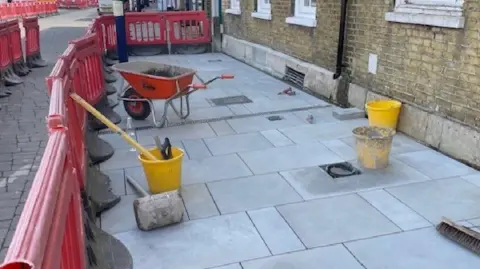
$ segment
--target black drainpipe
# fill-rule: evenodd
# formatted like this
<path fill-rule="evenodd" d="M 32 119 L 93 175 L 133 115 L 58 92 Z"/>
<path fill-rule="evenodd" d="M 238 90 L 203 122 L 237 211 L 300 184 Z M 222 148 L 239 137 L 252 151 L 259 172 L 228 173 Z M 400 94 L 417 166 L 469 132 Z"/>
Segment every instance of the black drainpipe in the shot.
<path fill-rule="evenodd" d="M 333 77 L 334 80 L 338 79 L 341 75 L 342 73 L 343 61 L 344 43 L 345 35 L 346 21 L 347 5 L 347 1 L 349 0 L 341 0 L 341 16 L 340 21 L 339 38 L 338 43 L 337 54 L 336 71 Z"/>

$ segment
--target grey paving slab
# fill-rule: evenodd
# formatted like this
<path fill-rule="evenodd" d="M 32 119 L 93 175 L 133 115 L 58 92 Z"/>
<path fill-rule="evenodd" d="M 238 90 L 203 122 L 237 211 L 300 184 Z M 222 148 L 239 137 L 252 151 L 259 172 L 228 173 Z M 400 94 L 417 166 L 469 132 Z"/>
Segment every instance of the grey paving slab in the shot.
<path fill-rule="evenodd" d="M 219 215 L 219 213 L 211 195 L 205 184 L 194 184 L 181 187 L 181 192 L 184 203 L 190 219 L 191 220 L 210 217 Z"/>
<path fill-rule="evenodd" d="M 110 177 L 112 191 L 117 195 L 122 196 L 127 194 L 126 191 L 125 180 L 124 169 L 119 169 L 115 170 L 109 170 L 101 171 L 105 174 Z"/>
<path fill-rule="evenodd" d="M 253 113 L 269 112 L 274 111 L 279 111 L 300 108 L 304 108 L 313 107 L 309 103 L 305 101 L 300 99 L 296 99 L 292 98 L 287 100 L 273 100 L 266 98 L 263 100 L 257 100 L 252 103 L 243 104 L 247 109 Z"/>
<path fill-rule="evenodd" d="M 462 176 L 461 178 L 479 187 L 480 187 L 480 171 L 479 173 L 475 173 L 467 176 Z"/>
<path fill-rule="evenodd" d="M 229 105 L 228 108 L 236 115 L 247 115 L 252 114 L 252 112 L 246 108 L 243 104 L 236 104 L 234 105 Z"/>
<path fill-rule="evenodd" d="M 361 269 L 363 268 L 348 251 L 341 245 L 337 245 L 328 247 L 318 248 L 270 257 L 246 262 L 242 262 L 243 269 L 278 269 L 282 268 L 289 269 L 299 268 L 304 269 L 316 269 L 320 268 L 339 269 Z"/>
<path fill-rule="evenodd" d="M 346 160 L 353 160 L 357 159 L 357 154 L 354 148 L 353 148 L 341 140 L 339 139 L 333 139 L 335 140 L 330 140 L 320 141 L 320 142 L 332 151 L 338 155 L 342 158 Z"/>
<path fill-rule="evenodd" d="M 156 128 L 145 130 L 141 130 L 136 132 L 139 143 L 144 144 L 153 144 L 153 136 L 159 136 L 163 139 L 165 137 L 169 137 L 170 140 L 175 141 L 185 140 L 192 139 L 197 139 L 217 136 L 213 130 L 208 123 L 202 123 L 200 124 L 195 124 L 164 128 Z"/>
<path fill-rule="evenodd" d="M 130 149 L 116 149 L 113 156 L 109 159 L 106 161 L 101 163 L 100 166 L 101 170 L 112 170 L 126 168 L 142 166 L 139 160 L 138 159 L 138 153 L 135 151 L 130 151 Z"/>
<path fill-rule="evenodd" d="M 292 170 L 293 169 L 333 163 L 342 161 L 342 159 L 320 143 L 307 143 L 305 144 L 288 146 L 277 148 L 238 153 L 240 156 L 255 174 L 263 174 L 272 172 Z"/>
<path fill-rule="evenodd" d="M 271 207 L 257 210 L 248 211 L 248 215 L 249 215 L 259 233 L 273 255 L 276 255 L 305 249 L 305 247 L 275 208 Z"/>
<path fill-rule="evenodd" d="M 367 190 L 407 184 L 417 182 L 429 181 L 431 179 L 412 168 L 392 158 L 390 158 L 390 164 L 387 168 L 378 170 L 364 169 L 356 162 L 351 163 L 362 172 L 362 174 L 338 178 L 334 179 L 318 166 L 281 172 L 282 175 L 299 194 L 306 200 L 330 196 L 355 192 L 363 190 Z"/>
<path fill-rule="evenodd" d="M 428 221 L 384 190 L 373 190 L 375 191 L 360 192 L 358 194 L 393 222 L 400 228 L 404 231 L 409 230 L 428 227 L 433 226 Z"/>
<path fill-rule="evenodd" d="M 276 147 L 279 147 L 291 145 L 293 144 L 293 142 L 277 130 L 265 130 L 267 131 L 262 131 L 261 134 L 271 143 Z"/>
<path fill-rule="evenodd" d="M 123 196 L 118 204 L 112 208 L 102 213 L 101 218 L 101 228 L 105 231 L 113 235 L 119 233 L 131 230 L 137 229 L 133 208 L 133 201 L 139 196 L 135 195 L 129 195 Z"/>
<path fill-rule="evenodd" d="M 396 155 L 396 158 L 418 170 L 433 179 L 439 179 L 458 176 L 462 176 L 471 174 L 477 171 L 465 165 L 438 152 L 428 149 L 430 150 L 419 151 L 407 153 Z"/>
<path fill-rule="evenodd" d="M 216 121 L 218 122 L 213 122 L 209 123 L 210 127 L 213 129 L 217 136 L 231 135 L 236 133 L 235 132 L 226 121 Z"/>
<path fill-rule="evenodd" d="M 185 222 L 146 233 L 136 230 L 114 235 L 124 243 L 132 255 L 134 268 L 141 269 L 153 268 L 172 269 L 203 269 L 258 258 L 269 256 L 269 252 L 255 228 L 245 213 L 239 213 Z"/>
<path fill-rule="evenodd" d="M 352 135 L 352 130 L 357 127 L 362 126 L 368 125 L 367 120 L 363 119 L 355 119 L 357 120 L 342 121 L 332 122 L 317 124 L 311 124 L 293 127 L 281 128 L 278 130 L 281 132 L 294 142 L 297 143 L 308 143 L 312 141 L 326 140 L 330 140 L 351 137 Z"/>
<path fill-rule="evenodd" d="M 365 116 L 365 111 L 355 107 L 351 107 L 353 108 L 335 108 L 332 114 L 333 117 L 339 120 L 349 120 L 353 119 L 364 118 Z"/>
<path fill-rule="evenodd" d="M 295 115 L 306 123 L 310 122 L 306 121 L 307 117 L 312 116 L 314 120 L 309 124 L 317 124 L 333 122 L 338 122 L 338 119 L 334 118 L 332 114 L 333 111 L 335 107 L 329 106 L 324 107 L 326 108 L 319 108 L 300 111 L 293 112 L 294 116 Z"/>
<path fill-rule="evenodd" d="M 204 139 L 206 144 L 213 155 L 220 155 L 249 151 L 268 149 L 275 147 L 261 134 L 257 132 L 256 133 L 240 134 L 235 135 L 221 136 L 212 138 L 208 138 Z"/>
<path fill-rule="evenodd" d="M 480 189 L 470 183 L 458 178 L 452 178 L 450 179 L 438 180 L 385 189 L 402 202 L 431 222 L 436 224 L 444 216 L 453 220 L 462 220 L 480 217 L 480 209 L 478 205 L 480 202 Z"/>
<path fill-rule="evenodd" d="M 234 263 L 236 264 L 232 264 L 224 266 L 223 266 L 212 268 L 210 269 L 242 269 L 242 268 L 239 263 Z"/>
<path fill-rule="evenodd" d="M 184 185 L 209 182 L 218 180 L 235 178 L 249 176 L 253 174 L 237 154 L 231 154 L 229 155 L 215 156 L 202 159 L 190 160 L 186 160 L 183 162 L 182 177 L 182 184 Z"/>
<path fill-rule="evenodd" d="M 295 232 L 306 246 L 310 248 L 345 242 L 398 232 L 400 229 L 364 200 L 357 195 L 354 194 L 317 200 L 294 204 L 279 206 L 278 209 Z"/>
<path fill-rule="evenodd" d="M 189 159 L 199 159 L 208 157 L 212 156 L 211 152 L 210 151 L 207 147 L 205 143 L 202 139 L 194 139 L 192 140 L 183 140 L 182 142 L 184 146 L 185 150 L 189 157 Z"/>
<path fill-rule="evenodd" d="M 120 135 L 116 134 L 102 134 L 98 137 L 105 141 L 109 143 L 115 150 L 122 149 L 129 149 L 133 147 L 125 141 Z M 132 138 L 136 140 L 136 136 L 132 136 L 131 132 L 129 132 L 129 135 L 133 137 Z"/>
<path fill-rule="evenodd" d="M 275 129 L 289 127 L 294 126 L 298 126 L 306 124 L 306 123 L 291 113 L 280 113 L 275 115 L 280 115 L 283 119 L 279 121 L 269 121 L 266 116 L 258 116 L 246 118 L 227 120 L 230 126 L 234 129 L 236 133 L 247 133 Z"/>
<path fill-rule="evenodd" d="M 420 268 L 425 269 L 448 269 L 453 268 L 457 269 L 478 268 L 480 265 L 480 258 L 474 254 L 438 234 L 434 228 L 428 228 L 413 231 L 383 236 L 375 238 L 353 242 L 344 244 L 351 252 L 366 268 L 373 269 L 377 268 L 404 269 Z"/>
<path fill-rule="evenodd" d="M 255 209 L 301 201 L 302 199 L 278 173 L 272 174 L 225 180 L 208 183 L 208 187 L 219 209 L 222 214 Z"/>

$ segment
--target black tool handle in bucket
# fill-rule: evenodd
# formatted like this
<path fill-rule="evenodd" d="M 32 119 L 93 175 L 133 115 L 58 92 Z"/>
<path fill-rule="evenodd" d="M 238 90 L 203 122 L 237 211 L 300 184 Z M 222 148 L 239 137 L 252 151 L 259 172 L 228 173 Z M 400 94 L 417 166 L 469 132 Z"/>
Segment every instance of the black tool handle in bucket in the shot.
<path fill-rule="evenodd" d="M 166 138 L 165 139 L 164 143 L 162 144 L 159 137 L 157 136 L 154 137 L 154 138 L 156 145 L 162 156 L 164 160 L 168 160 L 173 158 L 172 150 L 172 146 L 168 137 Z"/>

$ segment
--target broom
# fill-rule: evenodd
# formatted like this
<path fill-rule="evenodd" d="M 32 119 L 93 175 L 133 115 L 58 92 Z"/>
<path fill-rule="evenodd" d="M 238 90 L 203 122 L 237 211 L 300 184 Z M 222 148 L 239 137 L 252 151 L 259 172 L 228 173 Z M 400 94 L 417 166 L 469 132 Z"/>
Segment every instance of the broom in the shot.
<path fill-rule="evenodd" d="M 446 218 L 442 218 L 441 222 L 436 226 L 437 231 L 445 237 L 449 239 L 470 250 L 480 256 L 480 233 L 461 225 L 455 223 L 451 220 Z"/>

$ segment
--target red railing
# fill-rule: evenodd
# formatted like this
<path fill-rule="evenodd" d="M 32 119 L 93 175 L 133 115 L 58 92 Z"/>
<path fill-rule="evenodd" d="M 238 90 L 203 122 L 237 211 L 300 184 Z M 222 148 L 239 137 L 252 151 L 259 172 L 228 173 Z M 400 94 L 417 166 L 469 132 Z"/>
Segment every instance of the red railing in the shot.
<path fill-rule="evenodd" d="M 10 67 L 12 63 L 11 58 L 9 46 L 9 35 L 8 26 L 7 22 L 0 22 L 0 73 L 4 72 L 6 68 Z"/>
<path fill-rule="evenodd" d="M 19 24 L 17 19 L 7 22 L 7 24 L 9 35 L 10 52 L 12 59 L 12 63 L 16 64 L 17 63 L 21 61 L 22 62 L 24 61 L 23 58 L 22 46 L 21 41 L 21 34 Z"/>
<path fill-rule="evenodd" d="M 28 16 L 40 16 L 40 17 L 57 14 L 58 10 L 56 3 L 52 2 L 18 2 L 14 3 L 4 3 L 0 4 L 0 19 L 5 20 L 17 18 L 22 18 Z"/>

